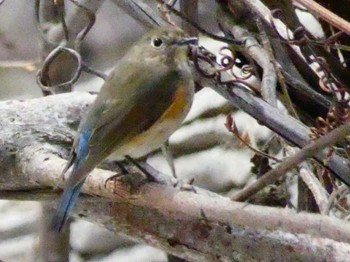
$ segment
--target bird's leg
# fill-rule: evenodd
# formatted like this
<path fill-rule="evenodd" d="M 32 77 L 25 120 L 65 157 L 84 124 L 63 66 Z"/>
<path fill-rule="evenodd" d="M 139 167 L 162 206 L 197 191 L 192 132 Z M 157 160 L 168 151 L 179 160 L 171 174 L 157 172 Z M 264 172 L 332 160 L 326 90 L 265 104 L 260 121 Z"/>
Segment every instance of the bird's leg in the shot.
<path fill-rule="evenodd" d="M 176 174 L 176 172 L 174 162 L 174 158 L 170 147 L 168 139 L 161 147 L 162 152 L 171 170 L 171 172 L 174 178 L 178 180 L 177 181 L 174 185 L 176 187 L 180 188 L 180 190 L 187 191 L 191 191 L 196 193 L 196 191 L 193 185 L 194 181 L 194 179 L 179 180 Z"/>
<path fill-rule="evenodd" d="M 100 168 L 116 172 L 121 175 L 127 175 L 129 172 L 127 166 L 126 167 L 127 163 L 125 161 L 121 160 L 116 160 L 108 159 L 97 166 Z"/>
<path fill-rule="evenodd" d="M 157 182 L 157 179 L 140 164 L 134 159 L 131 156 L 127 155 L 125 157 L 126 161 L 127 160 L 141 171 L 146 177 L 148 181 L 153 182 Z"/>
<path fill-rule="evenodd" d="M 125 166 L 123 165 L 125 164 L 119 161 L 116 161 L 116 165 L 117 165 L 121 172 L 121 175 L 125 175 L 129 174 L 129 172 Z"/>
<path fill-rule="evenodd" d="M 138 170 L 135 172 L 125 169 L 125 167 L 121 165 L 120 166 L 120 170 L 125 170 L 124 174 L 118 174 L 107 179 L 105 185 L 107 185 L 107 181 L 108 182 L 112 180 L 114 183 L 114 187 L 115 187 L 113 191 L 119 195 L 122 195 L 115 189 L 119 188 L 120 190 L 120 185 L 118 188 L 118 184 L 123 184 L 124 191 L 125 191 L 132 195 L 136 193 L 141 186 L 148 182 L 158 182 L 154 177 L 154 176 L 150 174 L 145 167 L 144 167 L 131 157 L 129 156 L 124 156 L 126 161 L 130 162 L 131 164 L 135 166 Z M 119 164 L 121 164 L 120 161 Z"/>
<path fill-rule="evenodd" d="M 131 169 L 124 166 L 128 163 L 117 161 L 113 163 L 117 166 L 120 171 L 116 174 L 106 179 L 105 184 L 106 189 L 107 187 L 107 183 L 112 182 L 114 186 L 113 188 L 113 192 L 118 195 L 122 197 L 126 197 L 125 193 L 127 192 L 127 197 L 129 198 L 138 191 L 139 187 L 145 183 L 145 180 L 144 175 L 139 172 L 133 172 L 129 170 Z"/>
<path fill-rule="evenodd" d="M 132 165 L 136 167 L 137 171 L 135 172 L 131 171 L 130 168 L 127 169 L 122 165 L 126 163 L 117 162 L 114 164 L 117 164 L 121 170 L 126 170 L 120 174 L 119 173 L 111 177 L 106 180 L 105 185 L 106 186 L 108 182 L 112 180 L 116 184 L 120 183 L 128 185 L 129 191 L 131 193 L 137 192 L 138 188 L 144 184 L 148 182 L 153 182 L 161 184 L 171 185 L 173 184 L 172 179 L 168 176 L 161 174 L 160 172 L 153 168 L 145 162 L 139 162 L 129 156 L 125 156 L 125 160 L 130 162 Z"/>
<path fill-rule="evenodd" d="M 125 156 L 125 158 L 133 164 L 139 170 L 143 173 L 143 176 L 147 176 L 146 177 L 149 182 L 153 182 L 165 185 L 173 185 L 175 179 L 168 175 L 164 174 L 157 170 L 147 163 L 145 159 L 136 161 L 136 160 L 129 156 Z"/>
<path fill-rule="evenodd" d="M 105 188 L 109 181 L 114 181 L 114 182 L 124 176 L 129 174 L 129 172 L 122 162 L 120 161 L 113 161 L 113 162 L 120 171 L 116 174 L 112 176 L 107 179 L 106 178 L 105 184 Z M 110 165 L 107 166 L 110 168 Z M 116 169 L 114 168 L 113 168 L 111 169 Z"/>
<path fill-rule="evenodd" d="M 174 158 L 172 153 L 170 149 L 169 143 L 168 139 L 161 147 L 162 152 L 171 170 L 171 172 L 174 178 L 177 178 L 174 162 Z"/>
<path fill-rule="evenodd" d="M 188 180 L 189 179 L 182 180 L 178 180 L 177 183 L 174 184 L 174 187 L 178 188 L 182 191 L 190 191 L 196 193 L 197 193 L 197 192 L 194 186 L 193 187 L 194 179 L 193 177 L 192 179 Z"/>

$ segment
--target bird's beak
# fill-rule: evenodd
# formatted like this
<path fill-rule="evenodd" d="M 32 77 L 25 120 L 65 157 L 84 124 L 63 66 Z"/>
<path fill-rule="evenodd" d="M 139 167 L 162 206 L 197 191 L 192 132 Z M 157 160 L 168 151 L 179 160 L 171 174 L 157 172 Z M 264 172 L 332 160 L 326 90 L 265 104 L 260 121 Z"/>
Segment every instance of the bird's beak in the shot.
<path fill-rule="evenodd" d="M 181 45 L 196 44 L 198 43 L 198 38 L 196 37 L 190 37 L 186 38 L 183 38 L 180 40 L 174 42 L 175 45 Z"/>

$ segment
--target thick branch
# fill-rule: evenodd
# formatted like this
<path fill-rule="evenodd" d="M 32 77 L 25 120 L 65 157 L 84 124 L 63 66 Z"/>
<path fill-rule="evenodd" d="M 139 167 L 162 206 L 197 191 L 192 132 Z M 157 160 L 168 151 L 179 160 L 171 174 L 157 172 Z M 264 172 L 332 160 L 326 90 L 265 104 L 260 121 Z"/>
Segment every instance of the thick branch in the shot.
<path fill-rule="evenodd" d="M 130 194 L 127 185 L 107 183 L 107 188 L 103 187 L 106 179 L 115 173 L 96 169 L 90 175 L 83 189 L 85 193 L 101 196 L 116 202 L 108 202 L 90 199 L 80 202 L 76 211 L 79 217 L 84 217 L 93 222 L 97 222 L 116 232 L 122 232 L 181 257 L 203 261 L 212 261 L 217 254 L 232 259 L 232 251 L 255 258 L 278 260 L 286 256 L 290 260 L 311 258 L 316 261 L 325 256 L 338 257 L 348 256 L 350 245 L 337 242 L 350 242 L 350 226 L 335 219 L 315 215 L 299 214 L 281 209 L 262 207 L 233 202 L 226 198 L 207 192 L 196 194 L 192 192 L 183 192 L 170 186 L 161 185 L 152 183 L 141 186 L 137 192 Z M 22 162 L 21 169 L 37 182 L 52 184 L 47 178 L 48 174 L 57 179 L 65 162 L 57 157 L 48 154 L 34 153 L 32 148 L 27 148 L 20 157 L 31 156 L 31 162 Z M 262 251 L 251 254 L 251 248 Z M 299 252 L 290 252 L 290 246 Z M 332 248 L 323 249 L 326 244 Z"/>
<path fill-rule="evenodd" d="M 176 255 L 192 260 L 211 261 L 218 258 L 215 254 L 220 254 L 221 258 L 234 259 L 237 254 L 250 258 L 270 260 L 279 260 L 283 258 L 291 260 L 306 260 L 321 261 L 325 256 L 337 258 L 348 256 L 350 251 L 350 234 L 350 225 L 335 219 L 316 215 L 296 214 L 291 211 L 281 209 L 255 206 L 231 201 L 227 198 L 199 189 L 198 193 L 181 191 L 168 184 L 138 183 L 137 190 L 130 194 L 130 184 L 109 181 L 105 188 L 105 182 L 114 172 L 96 169 L 89 176 L 83 188 L 84 193 L 102 197 L 110 201 L 91 197 L 79 203 L 76 210 L 79 216 L 100 223 L 117 232 L 121 231 Z M 94 96 L 83 93 L 71 93 L 26 101 L 9 101 L 0 103 L 1 121 L 0 137 L 2 141 L 0 151 L 2 173 L 0 187 L 9 194 L 13 190 L 29 191 L 33 188 L 42 189 L 56 185 L 66 161 L 61 159 L 57 154 L 65 155 L 70 147 L 70 137 L 87 105 L 92 102 Z M 29 195 L 31 200 L 36 199 L 33 193 Z M 260 251 L 251 253 L 252 248 Z"/>

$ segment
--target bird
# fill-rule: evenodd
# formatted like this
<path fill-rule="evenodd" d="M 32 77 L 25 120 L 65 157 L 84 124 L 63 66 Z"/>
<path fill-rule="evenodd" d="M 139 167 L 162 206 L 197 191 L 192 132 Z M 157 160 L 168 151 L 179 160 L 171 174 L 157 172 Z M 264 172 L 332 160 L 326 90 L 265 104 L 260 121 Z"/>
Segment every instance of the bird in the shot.
<path fill-rule="evenodd" d="M 80 123 L 77 134 L 72 147 L 70 158 L 62 173 L 68 175 L 59 203 L 51 221 L 51 230 L 61 231 L 70 212 L 74 206 L 86 178 L 91 171 L 104 160 L 111 155 L 117 160 L 123 160 L 127 156 L 138 158 L 160 147 L 180 126 L 190 109 L 194 94 L 194 81 L 191 72 L 188 59 L 188 44 L 196 44 L 196 38 L 186 36 L 183 30 L 175 26 L 168 25 L 155 27 L 143 35 L 126 53 L 116 64 L 102 86 L 99 93 Z"/>

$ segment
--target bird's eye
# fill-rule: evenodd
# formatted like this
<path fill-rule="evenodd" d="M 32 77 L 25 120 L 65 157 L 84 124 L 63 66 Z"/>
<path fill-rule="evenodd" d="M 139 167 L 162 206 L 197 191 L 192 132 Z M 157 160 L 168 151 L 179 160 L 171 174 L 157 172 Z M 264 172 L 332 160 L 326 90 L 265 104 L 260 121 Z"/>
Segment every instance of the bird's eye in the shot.
<path fill-rule="evenodd" d="M 163 41 L 162 39 L 155 37 L 157 38 L 153 38 L 151 43 L 153 44 L 151 45 L 157 48 L 161 47 L 163 45 Z"/>

